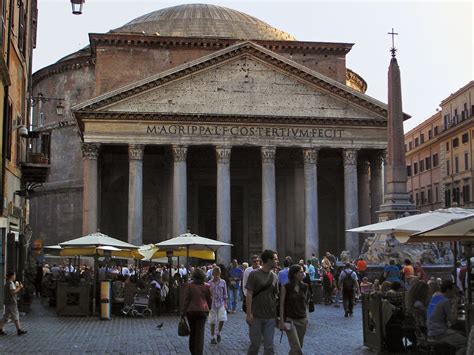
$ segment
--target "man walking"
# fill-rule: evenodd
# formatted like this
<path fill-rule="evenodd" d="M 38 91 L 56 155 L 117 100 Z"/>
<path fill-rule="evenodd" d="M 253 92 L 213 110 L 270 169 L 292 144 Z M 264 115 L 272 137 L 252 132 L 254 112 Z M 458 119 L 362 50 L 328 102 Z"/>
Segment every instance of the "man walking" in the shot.
<path fill-rule="evenodd" d="M 253 255 L 251 258 L 251 266 L 245 269 L 245 270 L 243 274 L 242 286 L 243 294 L 243 300 L 242 309 L 245 313 L 247 311 L 246 304 L 247 289 L 246 288 L 247 281 L 250 274 L 252 272 L 260 268 L 260 257 L 257 255 Z"/>
<path fill-rule="evenodd" d="M 13 272 L 8 272 L 6 276 L 7 280 L 4 289 L 4 296 L 5 312 L 3 318 L 0 322 L 0 335 L 4 335 L 8 334 L 3 330 L 3 327 L 10 317 L 13 321 L 17 330 L 17 335 L 20 336 L 28 332 L 20 328 L 19 313 L 17 303 L 17 294 L 23 289 L 23 285 L 15 282 L 16 280 L 16 274 Z"/>
<path fill-rule="evenodd" d="M 237 302 L 241 283 L 242 279 L 243 273 L 242 269 L 240 268 L 236 259 L 234 259 L 229 270 L 229 300 L 230 306 L 229 313 L 236 313 L 237 307 Z"/>
<path fill-rule="evenodd" d="M 355 291 L 359 294 L 359 286 L 357 281 L 357 277 L 356 273 L 352 269 L 350 263 L 346 263 L 345 268 L 341 272 L 339 278 L 339 288 L 342 289 L 343 305 L 345 313 L 344 317 L 353 316 L 353 310 Z"/>
<path fill-rule="evenodd" d="M 277 275 L 271 270 L 277 265 L 278 259 L 277 253 L 272 250 L 266 250 L 261 254 L 261 259 L 263 264 L 261 268 L 250 273 L 246 284 L 247 294 L 246 300 L 247 310 L 246 320 L 249 326 L 250 345 L 248 351 L 248 355 L 258 355 L 261 340 L 263 334 L 264 346 L 264 355 L 274 354 L 273 341 L 276 322 L 276 317 L 277 307 L 276 302 L 278 294 L 278 280 Z"/>

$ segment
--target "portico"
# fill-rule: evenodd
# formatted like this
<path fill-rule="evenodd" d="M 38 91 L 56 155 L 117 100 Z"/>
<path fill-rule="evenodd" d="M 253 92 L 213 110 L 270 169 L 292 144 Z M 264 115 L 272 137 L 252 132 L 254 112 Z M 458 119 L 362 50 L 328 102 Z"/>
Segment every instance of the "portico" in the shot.
<path fill-rule="evenodd" d="M 280 57 L 271 55 L 252 43 L 242 43 L 208 56 L 211 67 L 202 66 L 205 59 L 168 74 L 174 78 L 170 83 L 167 76 L 152 77 L 133 88 L 120 89 L 75 107 L 74 112 L 83 133 L 84 185 L 91 191 L 84 194 L 83 209 L 88 222 L 84 224 L 84 234 L 96 227 L 136 244 L 156 242 L 173 237 L 187 230 L 234 244 L 233 248 L 218 254 L 218 262 L 227 263 L 233 257 L 243 259 L 266 248 L 275 249 L 281 254 L 304 258 L 330 251 L 350 250 L 352 255 L 358 256 L 359 240 L 352 235 L 345 235 L 345 230 L 359 225 L 360 216 L 366 220 L 371 218 L 371 209 L 382 195 L 379 158 L 386 146 L 386 124 L 384 105 L 332 82 L 324 84 L 311 83 L 313 79 L 324 80 L 314 73 L 310 75 Z M 264 93 L 268 96 L 260 99 L 261 105 L 249 106 L 247 102 Z M 194 72 L 192 88 L 187 83 L 188 77 L 182 73 L 190 68 Z M 206 90 L 216 79 L 221 90 Z M 242 71 L 240 67 L 251 67 L 253 71 Z M 359 216 L 359 205 L 362 201 L 364 209 Z M 163 88 L 156 81 L 168 82 Z M 99 203 L 92 197 L 96 190 Z"/>

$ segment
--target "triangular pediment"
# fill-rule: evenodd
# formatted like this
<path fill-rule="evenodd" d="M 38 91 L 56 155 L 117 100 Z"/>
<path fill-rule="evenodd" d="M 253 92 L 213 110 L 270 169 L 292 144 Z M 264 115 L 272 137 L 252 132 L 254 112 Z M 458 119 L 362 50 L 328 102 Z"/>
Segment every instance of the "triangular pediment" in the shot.
<path fill-rule="evenodd" d="M 233 115 L 287 117 L 303 117 L 349 119 L 384 119 L 386 115 L 386 106 L 382 103 L 350 88 L 251 42 L 245 42 L 230 47 L 184 65 L 98 97 L 73 108 L 77 117 L 81 112 L 120 114 L 128 113 L 206 115 Z"/>

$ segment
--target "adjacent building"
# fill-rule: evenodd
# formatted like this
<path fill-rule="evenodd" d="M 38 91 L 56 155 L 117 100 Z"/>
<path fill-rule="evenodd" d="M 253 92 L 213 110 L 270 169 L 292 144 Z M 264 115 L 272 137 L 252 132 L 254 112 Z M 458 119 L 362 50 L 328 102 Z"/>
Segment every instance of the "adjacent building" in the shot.
<path fill-rule="evenodd" d="M 472 185 L 474 174 L 473 165 L 474 139 L 474 81 L 471 81 L 441 102 L 440 107 L 436 114 L 405 134 L 405 143 L 408 181 L 407 186 L 413 201 L 422 212 L 447 207 L 474 207 Z"/>
<path fill-rule="evenodd" d="M 1 19 L 0 30 L 0 91 L 1 171 L 0 184 L 2 191 L 2 197 L 0 205 L 0 276 L 3 281 L 6 269 L 16 271 L 20 280 L 23 276 L 23 267 L 26 257 L 26 249 L 31 235 L 28 223 L 28 193 L 35 180 L 34 175 L 23 174 L 24 169 L 28 169 L 27 157 L 29 117 L 31 98 L 31 68 L 32 50 L 35 46 L 37 5 L 36 1 L 4 0 L 0 2 L 0 15 Z M 3 304 L 3 282 L 0 282 L 0 304 Z"/>

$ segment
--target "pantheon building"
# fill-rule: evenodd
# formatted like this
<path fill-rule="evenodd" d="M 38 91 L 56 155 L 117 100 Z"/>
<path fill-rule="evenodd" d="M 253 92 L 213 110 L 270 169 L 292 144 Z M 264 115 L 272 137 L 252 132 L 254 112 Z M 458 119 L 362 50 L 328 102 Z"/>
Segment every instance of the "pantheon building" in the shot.
<path fill-rule="evenodd" d="M 35 239 L 41 239 L 44 246 L 98 231 L 137 244 L 159 242 L 187 231 L 231 243 L 234 247 L 218 252 L 218 260 L 227 262 L 233 257 L 243 260 L 267 247 L 297 258 L 330 251 L 336 254 L 348 249 L 356 257 L 361 244 L 357 235 L 346 234 L 346 229 L 373 222 L 382 199 L 382 157 L 387 144 L 387 105 L 364 94 L 368 85 L 360 76 L 346 67 L 346 57 L 353 43 L 304 42 L 249 15 L 220 6 L 193 4 L 162 9 L 142 16 L 108 33 L 89 33 L 90 45 L 34 73 L 34 96 L 45 98 L 35 109 L 33 117 L 38 139 L 35 147 L 49 165 L 46 181 L 31 196 L 30 221 Z M 48 98 L 60 99 L 65 109 L 61 115 L 56 112 L 57 101 Z"/>

